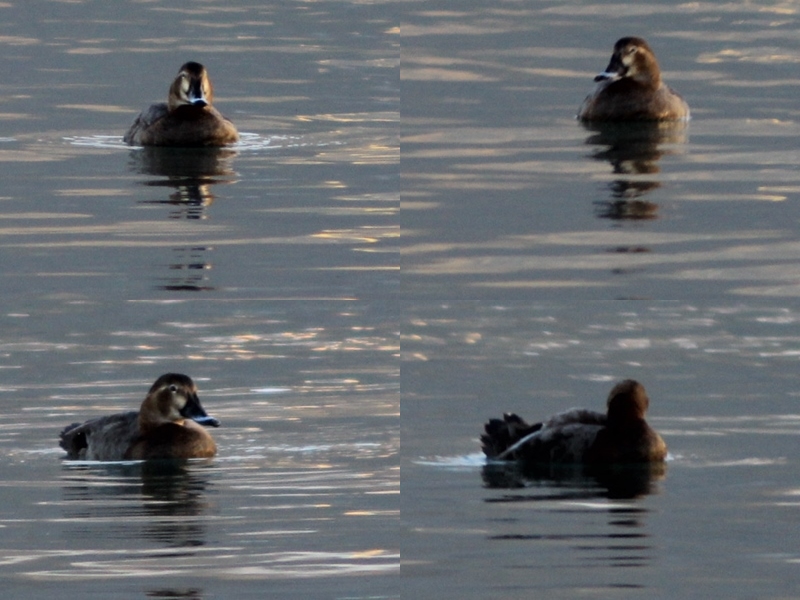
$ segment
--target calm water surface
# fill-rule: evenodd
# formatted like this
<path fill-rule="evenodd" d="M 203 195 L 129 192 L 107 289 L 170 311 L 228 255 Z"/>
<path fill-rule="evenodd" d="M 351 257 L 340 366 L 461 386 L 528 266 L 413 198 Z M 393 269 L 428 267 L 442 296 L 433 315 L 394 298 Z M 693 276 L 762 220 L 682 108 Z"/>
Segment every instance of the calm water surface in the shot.
<path fill-rule="evenodd" d="M 234 2 L 65 3 L 9 1 L 0 6 L 5 69 L 0 91 L 0 250 L 3 287 L 0 317 L 0 498 L 0 579 L 9 598 L 187 598 L 394 598 L 399 596 L 399 141 L 399 23 L 394 3 L 248 3 Z M 66 463 L 55 443 L 59 429 L 70 422 L 138 406 L 154 378 L 167 371 L 184 372 L 196 379 L 205 408 L 223 422 L 214 433 L 220 451 L 215 459 L 171 467 Z M 214 82 L 216 105 L 242 132 L 242 143 L 221 152 L 156 152 L 124 147 L 120 138 L 139 110 L 163 98 L 180 65 L 189 59 L 205 63 Z"/>
<path fill-rule="evenodd" d="M 460 3 L 427 2 L 403 14 L 402 289 L 403 587 L 412 596 L 436 589 L 440 598 L 641 598 L 784 598 L 800 594 L 797 433 L 799 424 L 797 359 L 800 354 L 798 160 L 797 56 L 799 19 L 795 5 L 783 3 L 630 4 Z M 671 447 L 666 471 L 637 478 L 635 486 L 567 471 L 543 477 L 484 469 L 476 439 L 486 418 L 514 410 L 534 420 L 575 405 L 600 409 L 613 382 L 628 376 L 643 381 L 651 397 L 650 420 Z M 590 130 L 573 117 L 595 74 L 605 68 L 615 39 L 627 35 L 643 35 L 655 49 L 667 81 L 687 98 L 694 116 L 688 127 Z"/>

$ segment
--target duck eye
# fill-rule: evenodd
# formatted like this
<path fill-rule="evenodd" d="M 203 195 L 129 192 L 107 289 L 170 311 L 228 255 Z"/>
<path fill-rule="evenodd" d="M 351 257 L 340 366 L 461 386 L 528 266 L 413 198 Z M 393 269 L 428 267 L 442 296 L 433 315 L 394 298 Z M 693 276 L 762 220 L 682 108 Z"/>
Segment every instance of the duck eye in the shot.
<path fill-rule="evenodd" d="M 177 386 L 173 384 L 169 386 L 169 390 L 174 393 L 175 392 L 179 391 L 178 390 Z"/>

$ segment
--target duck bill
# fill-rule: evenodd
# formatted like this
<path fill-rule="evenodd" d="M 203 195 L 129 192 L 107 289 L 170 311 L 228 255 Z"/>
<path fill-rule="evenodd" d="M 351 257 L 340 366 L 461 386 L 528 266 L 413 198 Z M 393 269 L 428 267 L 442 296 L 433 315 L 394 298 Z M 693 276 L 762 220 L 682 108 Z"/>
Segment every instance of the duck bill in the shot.
<path fill-rule="evenodd" d="M 183 417 L 188 418 L 204 426 L 218 427 L 221 423 L 217 419 L 208 415 L 203 408 L 196 394 L 191 394 L 188 398 L 186 403 L 180 413 Z"/>
<path fill-rule="evenodd" d="M 186 99 L 190 105 L 202 107 L 207 106 L 209 103 L 204 93 L 203 86 L 203 80 L 199 78 L 196 78 L 191 81 L 186 94 Z"/>
<path fill-rule="evenodd" d="M 606 81 L 613 81 L 622 77 L 625 73 L 627 69 L 620 59 L 614 54 L 604 72 L 597 75 L 594 79 L 595 82 Z"/>

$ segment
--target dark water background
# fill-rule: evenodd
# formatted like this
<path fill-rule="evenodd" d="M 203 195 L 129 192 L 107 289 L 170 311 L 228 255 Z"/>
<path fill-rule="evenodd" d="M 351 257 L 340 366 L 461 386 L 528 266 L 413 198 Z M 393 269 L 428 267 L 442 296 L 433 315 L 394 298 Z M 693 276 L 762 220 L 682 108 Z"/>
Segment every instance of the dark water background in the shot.
<path fill-rule="evenodd" d="M 385 598 L 399 596 L 399 137 L 399 24 L 393 3 L 91 2 L 33 1 L 0 4 L 0 182 L 0 371 L 0 578 L 5 595 L 16 598 L 247 598 Z M 56 441 L 59 428 L 73 421 L 138 406 L 155 377 L 173 370 L 193 376 L 206 409 L 223 423 L 214 433 L 220 452 L 215 459 L 166 470 L 137 465 L 63 463 Z M 224 152 L 155 152 L 125 147 L 120 138 L 140 109 L 164 99 L 179 66 L 190 59 L 205 64 L 215 85 L 215 105 L 239 127 L 243 142 Z"/>

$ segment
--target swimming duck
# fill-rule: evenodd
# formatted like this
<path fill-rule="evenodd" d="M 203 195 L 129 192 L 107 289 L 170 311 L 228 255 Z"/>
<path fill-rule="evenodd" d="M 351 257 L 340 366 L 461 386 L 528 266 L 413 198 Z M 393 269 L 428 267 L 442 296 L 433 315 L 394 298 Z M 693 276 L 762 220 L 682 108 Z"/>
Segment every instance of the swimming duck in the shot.
<path fill-rule="evenodd" d="M 690 115 L 689 107 L 683 98 L 662 81 L 659 65 L 652 50 L 644 39 L 636 37 L 625 37 L 616 42 L 611 59 L 605 71 L 596 76 L 597 87 L 584 101 L 578 112 L 578 118 L 583 121 L 632 121 L 651 120 L 655 121 L 686 120 Z"/>
<path fill-rule="evenodd" d="M 183 374 L 168 373 L 158 378 L 152 386 L 138 411 L 119 413 L 69 425 L 60 433 L 60 444 L 70 459 L 107 461 L 161 459 L 183 459 L 215 456 L 216 443 L 201 425 L 217 427 L 220 422 L 207 414 L 200 403 L 195 385 L 191 378 Z"/>
<path fill-rule="evenodd" d="M 213 96 L 213 87 L 204 66 L 196 62 L 187 62 L 181 68 L 176 78 L 170 86 L 167 103 L 153 104 L 139 115 L 123 138 L 124 142 L 130 145 L 188 147 L 216 147 L 238 142 L 239 136 L 235 126 L 212 106 Z"/>
<path fill-rule="evenodd" d="M 485 426 L 485 433 L 481 436 L 482 448 L 487 457 L 493 460 L 519 460 L 532 463 L 591 464 L 650 463 L 663 461 L 667 454 L 667 447 L 660 435 L 649 426 L 645 420 L 649 399 L 643 386 L 635 380 L 625 380 L 614 386 L 608 397 L 606 414 L 583 409 L 573 409 L 556 415 L 547 421 L 530 425 L 515 414 L 504 414 L 503 419 L 491 419 Z"/>

